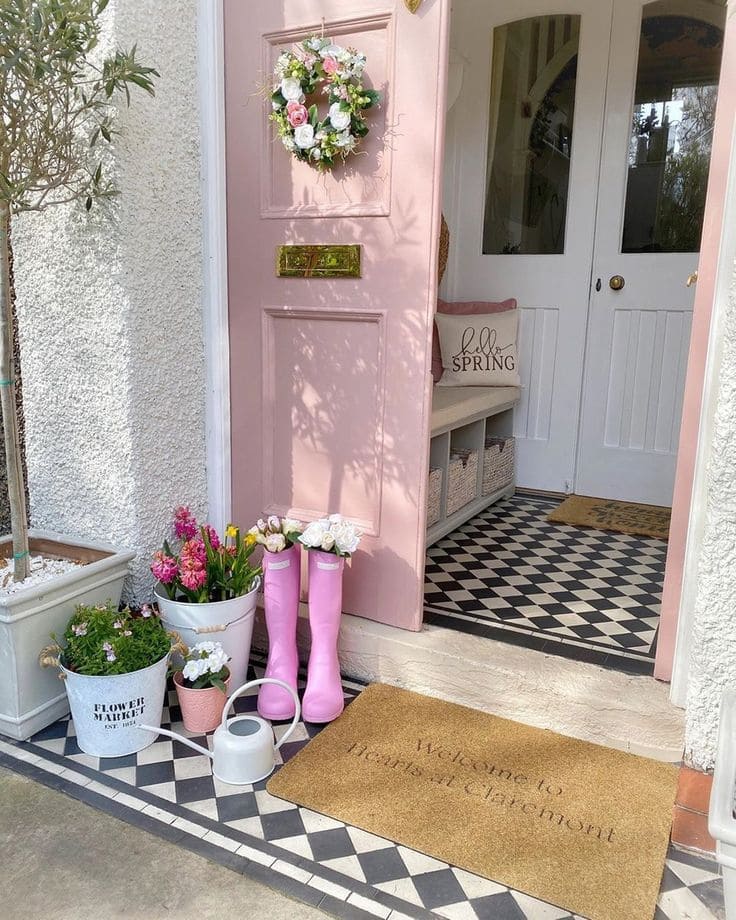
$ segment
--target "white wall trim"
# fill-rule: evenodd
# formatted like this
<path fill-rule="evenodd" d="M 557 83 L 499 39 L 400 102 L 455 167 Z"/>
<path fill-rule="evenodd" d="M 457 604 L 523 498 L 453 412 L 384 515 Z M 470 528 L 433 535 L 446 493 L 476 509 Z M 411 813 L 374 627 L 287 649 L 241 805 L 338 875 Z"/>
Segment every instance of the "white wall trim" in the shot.
<path fill-rule="evenodd" d="M 730 158 L 714 290 L 714 298 L 708 344 L 695 466 L 686 543 L 670 698 L 675 705 L 685 707 L 692 646 L 692 636 L 698 585 L 698 568 L 707 517 L 708 487 L 708 469 L 711 454 L 719 392 L 719 378 L 721 369 L 725 322 L 736 257 L 736 126 L 732 133 Z"/>
<path fill-rule="evenodd" d="M 206 446 L 209 519 L 219 529 L 229 522 L 231 514 L 231 448 L 227 250 L 224 63 L 224 15 L 223 0 L 198 0 L 198 69 L 201 136 L 201 184 L 203 223 L 202 260 L 203 284 L 202 302 L 204 325 L 206 368 Z"/>

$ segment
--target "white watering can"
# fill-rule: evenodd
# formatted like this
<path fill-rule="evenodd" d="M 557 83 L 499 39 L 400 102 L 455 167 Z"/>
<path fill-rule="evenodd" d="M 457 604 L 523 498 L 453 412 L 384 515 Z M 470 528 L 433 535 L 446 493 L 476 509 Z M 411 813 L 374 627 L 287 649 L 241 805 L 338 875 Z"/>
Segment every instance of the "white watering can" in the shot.
<path fill-rule="evenodd" d="M 165 729 L 147 725 L 139 725 L 141 729 L 168 736 L 209 757 L 213 762 L 213 775 L 224 783 L 236 785 L 249 785 L 267 778 L 273 771 L 275 764 L 275 753 L 292 734 L 300 717 L 300 703 L 295 690 L 287 684 L 274 678 L 262 678 L 250 682 L 240 687 L 231 695 L 223 712 L 222 720 L 214 734 L 212 752 L 187 738 Z M 290 692 L 295 702 L 296 710 L 292 723 L 280 740 L 276 744 L 271 724 L 258 716 L 247 714 L 227 719 L 228 711 L 236 698 L 252 687 L 268 683 L 277 685 Z"/>

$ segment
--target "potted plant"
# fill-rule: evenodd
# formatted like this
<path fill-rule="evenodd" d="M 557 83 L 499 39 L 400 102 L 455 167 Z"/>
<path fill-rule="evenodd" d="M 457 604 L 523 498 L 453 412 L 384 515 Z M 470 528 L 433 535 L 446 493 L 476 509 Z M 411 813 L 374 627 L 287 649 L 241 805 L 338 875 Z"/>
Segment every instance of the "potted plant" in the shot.
<path fill-rule="evenodd" d="M 296 635 L 301 577 L 300 545 L 298 539 L 304 525 L 294 519 L 271 516 L 261 520 L 248 532 L 263 548 L 264 612 L 268 638 L 268 656 L 265 676 L 281 680 L 296 691 L 297 686 L 298 658 Z M 285 720 L 293 717 L 295 712 L 295 698 L 284 689 L 274 684 L 263 684 L 259 690 L 258 713 L 268 720 Z"/>
<path fill-rule="evenodd" d="M 311 643 L 307 675 L 307 684 L 302 703 L 302 715 L 306 722 L 329 723 L 340 715 L 345 707 L 337 651 L 337 643 L 342 607 L 342 589 L 345 560 L 358 548 L 361 534 L 355 525 L 337 513 L 310 523 L 298 539 L 308 550 L 309 595 L 308 602 Z"/>
<path fill-rule="evenodd" d="M 78 201 L 89 210 L 95 201 L 117 194 L 114 185 L 105 177 L 103 149 L 111 144 L 115 135 L 116 101 L 129 99 L 132 86 L 153 94 L 154 69 L 137 62 L 134 49 L 118 50 L 106 57 L 100 56 L 101 18 L 109 0 L 29 0 L 0 4 L 0 126 L 0 239 L 0 391 L 12 537 L 0 542 L 0 557 L 7 560 L 5 579 L 0 571 L 0 645 L 4 650 L 5 667 L 0 670 L 0 732 L 22 740 L 66 712 L 66 698 L 50 673 L 38 678 L 34 651 L 51 632 L 60 631 L 77 604 L 118 599 L 132 555 L 105 544 L 82 543 L 49 533 L 28 531 L 25 484 L 18 431 L 13 340 L 10 222 L 16 215 Z M 57 567 L 44 563 L 71 559 L 79 565 Z M 22 582 L 29 582 L 20 590 L 7 591 L 7 581 Z"/>
<path fill-rule="evenodd" d="M 214 730 L 220 722 L 230 689 L 230 673 L 227 666 L 228 656 L 219 642 L 204 641 L 199 643 L 187 651 L 183 659 L 183 663 L 174 667 L 174 683 L 185 729 L 194 733 L 202 733 Z"/>
<path fill-rule="evenodd" d="M 251 564 L 250 558 L 257 544 L 253 534 L 242 535 L 238 527 L 229 524 L 222 539 L 210 524 L 200 525 L 187 507 L 183 505 L 174 512 L 173 533 L 178 543 L 178 549 L 174 549 L 168 541 L 164 541 L 163 548 L 155 553 L 151 570 L 158 583 L 154 591 L 162 619 L 168 628 L 179 632 L 187 646 L 194 646 L 205 635 L 215 634 L 230 659 L 229 668 L 235 687 L 245 683 L 261 572 L 261 568 Z"/>
<path fill-rule="evenodd" d="M 45 648 L 38 659 L 43 667 L 58 667 L 68 696 L 78 744 L 83 752 L 99 757 L 123 756 L 139 751 L 156 741 L 156 733 L 138 728 L 140 724 L 160 726 L 169 657 L 173 649 L 182 648 L 179 637 L 166 631 L 160 619 L 149 607 L 144 607 L 138 615 L 109 602 L 101 605 L 80 605 L 68 623 L 60 645 L 53 635 L 54 644 Z"/>

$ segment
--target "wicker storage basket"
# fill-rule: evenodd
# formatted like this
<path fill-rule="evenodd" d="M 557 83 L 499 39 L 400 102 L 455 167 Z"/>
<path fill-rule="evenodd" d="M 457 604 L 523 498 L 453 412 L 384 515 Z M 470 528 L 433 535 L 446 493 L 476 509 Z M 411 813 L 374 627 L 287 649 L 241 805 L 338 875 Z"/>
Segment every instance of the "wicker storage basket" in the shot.
<path fill-rule="evenodd" d="M 427 527 L 430 527 L 438 522 L 440 519 L 441 495 L 443 472 L 441 468 L 437 468 L 429 470 L 429 476 L 427 506 Z"/>
<path fill-rule="evenodd" d="M 514 466 L 515 444 L 513 437 L 491 437 L 486 439 L 485 444 L 483 464 L 483 474 L 482 495 L 487 496 L 511 484 L 514 479 Z"/>
<path fill-rule="evenodd" d="M 453 448 L 451 452 L 448 470 L 448 483 L 446 512 L 448 516 L 462 508 L 476 497 L 476 491 L 478 468 L 478 452 L 470 449 L 457 449 Z"/>

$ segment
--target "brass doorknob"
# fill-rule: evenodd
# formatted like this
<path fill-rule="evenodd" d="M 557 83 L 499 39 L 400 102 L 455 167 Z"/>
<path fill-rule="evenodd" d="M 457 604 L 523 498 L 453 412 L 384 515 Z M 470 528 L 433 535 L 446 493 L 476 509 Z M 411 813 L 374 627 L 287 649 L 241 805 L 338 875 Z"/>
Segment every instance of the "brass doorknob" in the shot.
<path fill-rule="evenodd" d="M 619 291 L 623 289 L 625 285 L 625 280 L 623 276 L 617 274 L 612 276 L 609 280 L 609 285 L 611 289 L 615 291 Z"/>

